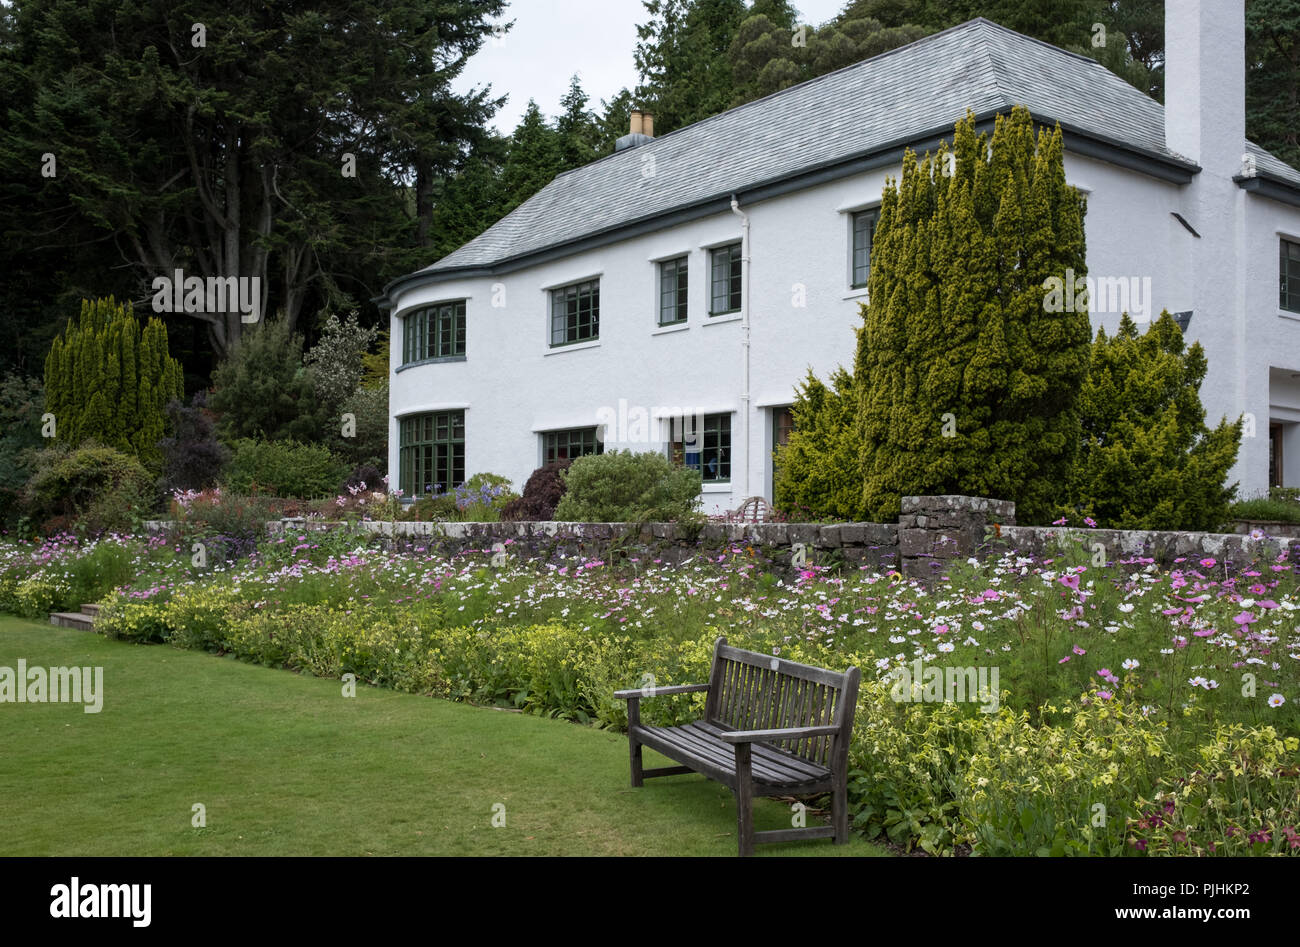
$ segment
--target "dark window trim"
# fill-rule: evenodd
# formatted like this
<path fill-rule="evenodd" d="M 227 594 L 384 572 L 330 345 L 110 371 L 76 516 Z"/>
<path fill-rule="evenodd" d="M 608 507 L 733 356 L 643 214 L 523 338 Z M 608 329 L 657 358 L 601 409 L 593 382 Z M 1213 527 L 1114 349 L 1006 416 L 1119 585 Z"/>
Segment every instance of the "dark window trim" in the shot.
<path fill-rule="evenodd" d="M 684 255 L 657 262 L 658 306 L 656 314 L 658 328 L 680 325 L 688 321 L 689 311 L 689 255 Z M 673 310 L 681 314 L 666 322 L 663 317 L 665 310 L 665 267 L 675 266 L 676 284 L 672 291 L 675 297 Z"/>
<path fill-rule="evenodd" d="M 402 321 L 402 367 L 439 359 L 463 358 L 466 353 L 467 298 L 440 301 L 413 307 L 398 316 Z M 442 324 L 445 318 L 451 321 L 449 352 L 442 352 L 440 343 L 443 336 Z"/>
<path fill-rule="evenodd" d="M 739 241 L 709 248 L 709 316 L 719 316 L 740 312 L 743 306 L 743 282 L 745 277 L 743 255 L 743 241 Z M 725 264 L 729 267 L 740 269 L 738 273 L 730 273 L 722 280 L 718 279 L 719 255 L 725 252 L 729 255 Z M 726 293 L 729 309 L 715 309 L 719 296 L 716 288 L 724 283 L 728 284 Z M 736 305 L 729 305 L 734 301 Z"/>
<path fill-rule="evenodd" d="M 595 426 L 558 429 L 538 432 L 541 440 L 541 460 L 543 466 L 558 459 L 560 436 L 568 436 L 567 445 L 570 449 L 568 459 L 574 459 L 571 449 L 574 442 L 573 436 L 578 435 L 580 439 L 580 453 L 575 456 L 584 456 L 603 453 L 603 442 L 599 435 L 599 425 Z M 554 442 L 556 456 L 552 458 L 551 442 Z M 592 450 L 587 450 L 588 444 L 588 436 Z"/>
<path fill-rule="evenodd" d="M 1288 292 L 1288 280 L 1293 279 L 1300 280 L 1300 259 L 1293 259 L 1288 256 L 1288 246 L 1293 247 L 1300 252 L 1300 241 L 1291 240 L 1285 237 L 1280 237 L 1279 251 L 1280 255 L 1279 262 L 1279 309 L 1288 312 L 1300 312 L 1300 292 L 1292 294 Z M 1289 275 L 1294 272 L 1294 276 Z"/>
<path fill-rule="evenodd" d="M 600 276 L 548 289 L 548 341 L 550 349 L 588 342 L 599 341 L 600 297 Z M 576 329 L 577 338 L 569 338 L 569 320 L 566 294 L 573 290 L 575 303 L 580 307 L 584 287 L 591 287 L 585 293 L 592 299 L 588 335 L 581 335 L 582 327 L 581 311 L 575 313 Z M 566 299 L 564 315 L 564 335 L 561 341 L 556 341 L 557 300 Z"/>
<path fill-rule="evenodd" d="M 854 211 L 849 214 L 849 234 L 850 238 L 849 255 L 849 277 L 851 289 L 865 289 L 868 283 L 871 255 L 874 242 L 875 231 L 881 209 L 877 206 Z M 858 280 L 858 238 L 859 234 L 858 221 L 865 218 L 870 220 L 867 230 L 865 272 L 861 281 Z"/>

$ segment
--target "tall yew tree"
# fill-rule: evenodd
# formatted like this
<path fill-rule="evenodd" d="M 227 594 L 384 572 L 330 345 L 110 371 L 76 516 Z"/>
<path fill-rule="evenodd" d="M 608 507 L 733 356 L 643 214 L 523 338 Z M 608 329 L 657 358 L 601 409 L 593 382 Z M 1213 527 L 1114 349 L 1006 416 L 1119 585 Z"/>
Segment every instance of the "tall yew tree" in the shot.
<path fill-rule="evenodd" d="M 1059 504 L 1081 436 L 1078 394 L 1088 369 L 1090 327 L 1087 312 L 1048 312 L 1044 282 L 1071 269 L 1079 278 L 1085 274 L 1084 199 L 1065 182 L 1061 130 L 1035 132 L 1030 112 L 1017 106 L 1010 116 L 999 116 L 992 134 L 976 135 L 972 114 L 957 125 L 951 152 L 945 145 L 935 158 L 905 155 L 901 181 L 887 181 L 873 244 L 864 331 L 860 332 L 855 367 L 865 512 L 877 521 L 897 516 L 902 494 L 966 493 L 1014 500 L 1025 522 L 1039 521 Z"/>
<path fill-rule="evenodd" d="M 90 440 L 137 456 L 147 468 L 157 469 L 162 462 L 158 443 L 164 433 L 166 404 L 183 396 L 181 365 L 168 354 L 167 333 L 161 321 L 152 317 L 142 324 L 128 304 L 123 306 L 111 298 L 83 302 L 78 320 L 69 322 L 64 332 L 55 339 L 45 363 L 45 411 L 54 415 L 56 439 L 74 445 Z"/>

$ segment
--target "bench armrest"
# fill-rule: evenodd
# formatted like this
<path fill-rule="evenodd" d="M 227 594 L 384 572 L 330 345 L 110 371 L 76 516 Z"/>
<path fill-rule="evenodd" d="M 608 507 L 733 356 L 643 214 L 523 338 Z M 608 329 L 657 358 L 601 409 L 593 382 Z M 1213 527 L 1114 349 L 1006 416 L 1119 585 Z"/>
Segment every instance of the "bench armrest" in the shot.
<path fill-rule="evenodd" d="M 709 689 L 709 684 L 698 684 L 663 687 L 639 688 L 617 691 L 614 695 L 614 699 L 627 700 L 636 698 L 645 699 L 652 697 L 686 693 L 705 692 Z"/>
<path fill-rule="evenodd" d="M 734 744 L 798 739 L 808 737 L 831 736 L 839 735 L 842 727 L 835 725 L 761 730 L 727 731 L 719 733 L 718 737 L 724 742 Z"/>

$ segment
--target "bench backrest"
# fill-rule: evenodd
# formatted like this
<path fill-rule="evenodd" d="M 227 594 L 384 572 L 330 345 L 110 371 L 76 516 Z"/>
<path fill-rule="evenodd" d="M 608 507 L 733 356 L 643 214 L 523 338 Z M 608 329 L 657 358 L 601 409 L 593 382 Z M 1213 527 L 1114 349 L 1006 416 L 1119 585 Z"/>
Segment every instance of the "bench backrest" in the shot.
<path fill-rule="evenodd" d="M 840 739 L 835 741 L 835 759 L 831 757 L 831 740 L 825 736 L 778 742 L 774 744 L 800 757 L 824 766 L 843 767 L 857 698 L 859 670 L 853 667 L 844 672 L 836 672 L 729 646 L 723 637 L 716 641 L 705 719 L 720 727 L 741 730 L 752 730 L 831 725 L 840 726 Z"/>

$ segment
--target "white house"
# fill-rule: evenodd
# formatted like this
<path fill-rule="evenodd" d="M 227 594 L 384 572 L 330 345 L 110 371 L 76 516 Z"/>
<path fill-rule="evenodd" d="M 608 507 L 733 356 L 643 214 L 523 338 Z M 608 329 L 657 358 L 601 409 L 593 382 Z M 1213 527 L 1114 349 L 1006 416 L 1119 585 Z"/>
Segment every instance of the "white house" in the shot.
<path fill-rule="evenodd" d="M 379 301 L 391 314 L 392 361 L 389 465 L 408 495 L 488 470 L 521 483 L 545 460 L 608 448 L 663 449 L 702 469 L 705 511 L 733 508 L 746 496 L 772 496 L 772 447 L 790 430 L 789 406 L 809 367 L 821 377 L 852 358 L 870 252 L 872 223 L 886 177 L 900 174 L 903 149 L 933 150 L 970 108 L 983 128 L 1018 103 L 1065 134 L 1067 180 L 1087 193 L 1087 264 L 1095 284 L 1092 323 L 1113 329 L 1123 308 L 1141 320 L 1168 308 L 1206 348 L 1210 371 L 1201 392 L 1210 422 L 1246 414 L 1247 430 L 1234 474 L 1245 496 L 1300 482 L 1300 173 L 1244 138 L 1244 17 L 1242 0 L 1171 0 L 1166 4 L 1167 94 L 1163 108 L 1095 62 L 978 19 L 657 138 L 640 114 L 614 154 L 561 175 L 496 225 L 430 267 L 394 280 Z"/>

